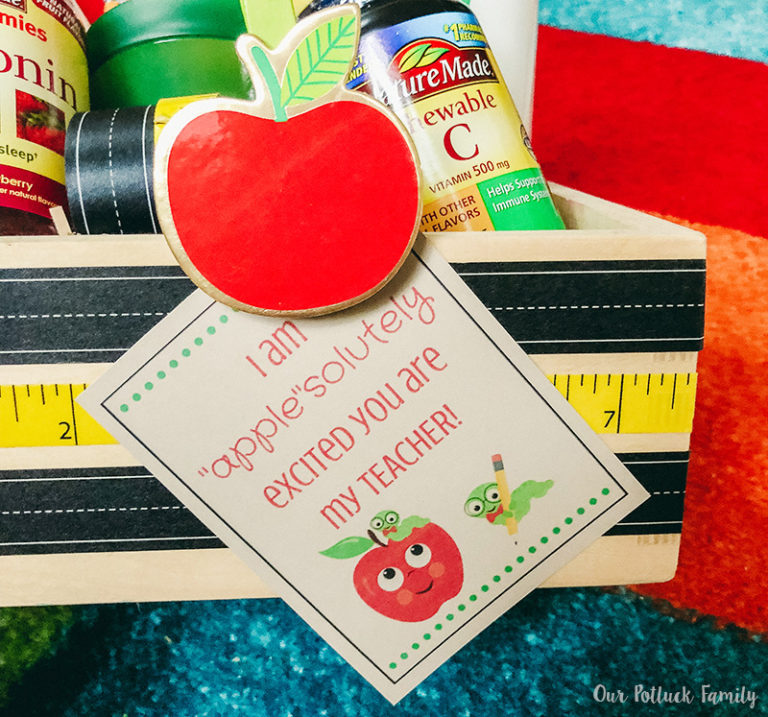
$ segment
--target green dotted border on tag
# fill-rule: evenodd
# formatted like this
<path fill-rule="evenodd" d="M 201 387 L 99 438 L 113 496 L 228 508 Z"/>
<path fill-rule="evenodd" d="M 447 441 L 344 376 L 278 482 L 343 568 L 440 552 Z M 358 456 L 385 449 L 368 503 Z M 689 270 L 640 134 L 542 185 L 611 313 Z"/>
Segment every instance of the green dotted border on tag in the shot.
<path fill-rule="evenodd" d="M 165 370 L 158 370 L 156 374 L 157 379 L 161 381 L 169 377 Z M 191 349 L 187 347 L 181 350 L 181 359 L 190 357 L 192 353 Z M 144 390 L 147 392 L 154 390 L 155 385 L 151 380 L 144 383 Z M 206 328 L 206 333 L 210 336 L 215 335 L 217 330 L 216 325 L 211 325 Z M 196 337 L 192 342 L 195 347 L 199 347 L 203 345 L 204 341 L 203 337 Z M 180 361 L 174 358 L 168 364 L 170 369 L 175 369 L 179 367 Z M 139 402 L 142 398 L 142 393 L 138 392 L 134 392 L 131 397 L 133 402 Z M 130 409 L 129 403 L 122 403 L 118 409 L 123 413 L 127 413 Z M 226 324 L 230 318 L 226 315 L 221 315 L 218 320 L 222 324 Z"/>
<path fill-rule="evenodd" d="M 444 623 L 438 622 L 433 625 L 433 631 L 438 633 L 444 629 Z M 487 593 L 491 590 L 491 585 L 483 583 L 480 587 L 480 592 Z M 457 615 L 449 612 L 444 617 L 445 622 L 452 622 Z M 573 517 L 566 516 L 563 521 L 563 525 L 570 526 L 574 521 Z M 459 603 L 455 609 L 459 612 L 467 611 L 467 604 Z M 422 637 L 424 642 L 430 641 L 433 636 L 432 632 L 425 632 Z M 468 602 L 474 603 L 479 599 L 477 594 L 473 593 L 468 596 Z M 558 535 L 563 531 L 559 525 L 552 528 L 552 535 Z M 532 555 L 537 552 L 537 545 L 532 545 L 527 548 L 527 552 Z M 500 583 L 502 579 L 501 575 L 495 574 L 489 582 Z M 512 573 L 516 568 L 509 564 L 504 567 L 504 573 Z M 411 645 L 411 650 L 416 651 L 420 649 L 422 644 L 414 641 Z M 523 564 L 526 558 L 523 554 L 516 557 L 516 564 Z M 403 651 L 399 657 L 401 661 L 408 660 L 409 652 Z M 541 537 L 539 541 L 542 545 L 546 545 L 550 539 L 547 535 Z M 593 497 L 588 500 L 589 506 L 595 506 L 599 499 Z M 587 511 L 582 506 L 576 509 L 577 515 L 582 515 Z M 397 662 L 393 661 L 387 666 L 391 669 L 395 669 L 399 666 Z M 603 488 L 601 492 L 603 496 L 607 496 L 611 491 L 607 488 Z"/>

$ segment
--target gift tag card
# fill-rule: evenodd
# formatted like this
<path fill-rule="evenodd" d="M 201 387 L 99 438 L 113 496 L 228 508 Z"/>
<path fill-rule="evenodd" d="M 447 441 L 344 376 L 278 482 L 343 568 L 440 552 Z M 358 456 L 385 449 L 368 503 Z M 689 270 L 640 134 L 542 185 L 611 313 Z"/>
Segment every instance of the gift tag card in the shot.
<path fill-rule="evenodd" d="M 358 306 L 320 318 L 286 319 L 237 312 L 197 291 L 151 331 L 79 399 L 91 413 L 390 701 L 396 702 L 487 625 L 646 499 L 647 493 L 580 418 L 431 246 L 421 239 L 387 288 Z"/>

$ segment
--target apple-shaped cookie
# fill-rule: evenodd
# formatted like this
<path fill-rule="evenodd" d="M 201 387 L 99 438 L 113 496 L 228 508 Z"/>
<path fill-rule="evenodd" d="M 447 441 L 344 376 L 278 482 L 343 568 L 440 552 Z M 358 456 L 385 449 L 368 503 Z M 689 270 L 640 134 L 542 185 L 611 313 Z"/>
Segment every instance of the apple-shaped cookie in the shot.
<path fill-rule="evenodd" d="M 399 537 L 384 544 L 369 530 L 370 538 L 356 537 L 348 538 L 321 552 L 324 556 L 335 558 L 348 558 L 363 554 L 354 569 L 353 578 L 354 587 L 365 603 L 382 615 L 402 622 L 419 622 L 433 617 L 444 603 L 458 594 L 463 584 L 463 564 L 460 552 L 455 542 L 445 530 L 431 521 L 412 516 L 403 523 L 410 522 L 406 536 L 401 529 Z"/>
<path fill-rule="evenodd" d="M 409 250 L 417 232 L 421 208 L 417 158 L 411 141 L 397 119 L 378 101 L 344 89 L 343 82 L 355 56 L 359 31 L 359 10 L 352 4 L 319 13 L 296 25 L 273 52 L 249 34 L 237 41 L 238 52 L 259 94 L 254 101 L 214 98 L 192 103 L 173 117 L 158 139 L 155 163 L 155 192 L 161 227 L 177 259 L 193 281 L 213 297 L 238 309 L 268 314 L 319 314 L 348 306 L 373 294 L 396 272 Z"/>

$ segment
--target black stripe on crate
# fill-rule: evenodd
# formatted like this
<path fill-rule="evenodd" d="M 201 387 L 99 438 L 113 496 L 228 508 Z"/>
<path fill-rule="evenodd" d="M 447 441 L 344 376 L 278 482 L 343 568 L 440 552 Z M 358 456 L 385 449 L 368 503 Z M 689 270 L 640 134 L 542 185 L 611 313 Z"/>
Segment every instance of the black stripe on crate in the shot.
<path fill-rule="evenodd" d="M 224 545 L 166 490 L 164 486 L 145 469 L 136 465 L 114 468 L 46 469 L 0 471 L 0 555 L 40 554 L 206 548 L 220 548 Z M 622 461 L 652 495 L 648 501 L 610 531 L 608 535 L 639 535 L 680 532 L 688 453 L 661 453 L 619 454 Z"/>
<path fill-rule="evenodd" d="M 470 263 L 455 264 L 458 273 L 527 353 L 576 353 L 678 351 L 700 350 L 703 336 L 704 262 L 696 260 L 655 260 L 651 261 L 606 261 Z M 0 364 L 113 362 L 195 288 L 178 266 L 152 266 L 0 270 Z"/>
<path fill-rule="evenodd" d="M 606 533 L 606 535 L 680 534 L 682 529 L 684 500 L 689 456 L 689 452 L 664 452 L 662 453 L 633 453 L 617 454 L 617 456 L 650 494 L 649 499 Z"/>
<path fill-rule="evenodd" d="M 151 328 L 193 291 L 195 287 L 178 266 L 151 266 L 147 267 L 100 267 L 0 270 L 0 364 L 17 364 L 91 362 L 111 362 L 118 358 Z"/>
<path fill-rule="evenodd" d="M 41 469 L 0 471 L 0 554 L 11 555 L 182 549 L 222 547 L 222 543 L 204 526 L 152 475 L 142 466 L 127 466 L 115 468 Z"/>
<path fill-rule="evenodd" d="M 454 268 L 497 319 L 529 354 L 669 351 L 696 351 L 702 348 L 703 335 L 705 264 L 703 260 L 635 260 L 629 261 L 511 262 L 486 262 L 453 264 Z"/>

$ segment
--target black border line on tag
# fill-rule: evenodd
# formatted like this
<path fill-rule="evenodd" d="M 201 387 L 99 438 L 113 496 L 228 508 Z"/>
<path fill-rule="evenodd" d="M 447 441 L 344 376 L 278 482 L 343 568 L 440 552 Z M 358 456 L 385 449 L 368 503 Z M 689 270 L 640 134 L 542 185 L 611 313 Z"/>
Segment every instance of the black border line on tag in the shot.
<path fill-rule="evenodd" d="M 391 684 L 396 685 L 427 659 L 430 655 L 463 630 L 474 620 L 534 570 L 544 563 L 540 562 L 532 566 L 500 593 L 451 632 L 447 633 L 441 642 L 431 643 L 432 648 L 395 679 L 385 671 L 333 622 L 267 559 L 262 553 L 247 540 L 172 469 L 105 405 L 108 401 L 193 324 L 219 303 L 212 300 L 210 304 L 198 314 L 151 356 L 100 403 L 101 407 L 161 464 L 246 546 L 277 574 L 321 618 Z M 524 381 L 542 400 L 552 412 L 604 471 L 612 482 L 623 494 L 548 554 L 547 560 L 564 547 L 608 511 L 613 508 L 629 495 L 599 458 L 595 455 L 582 439 L 531 383 L 507 354 L 493 339 L 417 252 L 415 248 L 410 252 L 433 277 L 448 295 L 460 308 L 488 341 L 493 345 Z"/>

